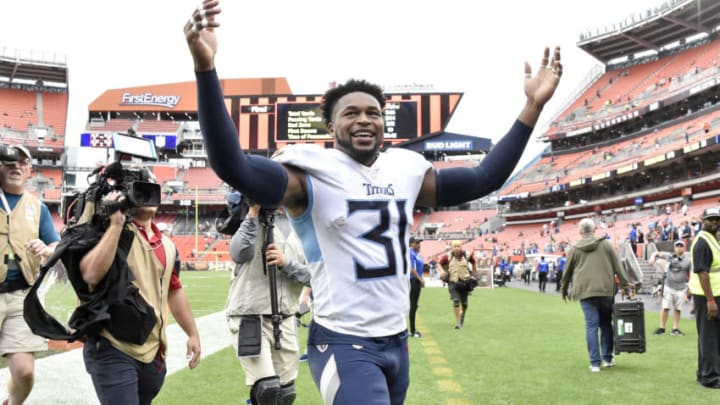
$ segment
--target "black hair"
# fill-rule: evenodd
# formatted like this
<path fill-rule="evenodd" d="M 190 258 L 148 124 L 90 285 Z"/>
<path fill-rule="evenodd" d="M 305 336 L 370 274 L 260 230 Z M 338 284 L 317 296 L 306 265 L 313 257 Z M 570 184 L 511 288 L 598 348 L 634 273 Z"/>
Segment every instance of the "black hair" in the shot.
<path fill-rule="evenodd" d="M 323 118 L 326 125 L 331 122 L 333 110 L 338 100 L 349 93 L 358 92 L 366 93 L 374 97 L 379 103 L 381 108 L 384 108 L 385 104 L 385 98 L 381 87 L 365 80 L 351 79 L 345 83 L 330 89 L 324 94 L 321 106 Z"/>

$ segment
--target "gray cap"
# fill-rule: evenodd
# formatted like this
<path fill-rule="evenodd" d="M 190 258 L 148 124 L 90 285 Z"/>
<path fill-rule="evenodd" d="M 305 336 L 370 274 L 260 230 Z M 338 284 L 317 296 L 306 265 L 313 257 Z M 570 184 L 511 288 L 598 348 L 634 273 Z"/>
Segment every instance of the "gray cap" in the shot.
<path fill-rule="evenodd" d="M 32 160 L 32 157 L 29 150 L 24 146 L 22 145 L 13 145 L 13 147 L 23 154 L 30 160 Z"/>

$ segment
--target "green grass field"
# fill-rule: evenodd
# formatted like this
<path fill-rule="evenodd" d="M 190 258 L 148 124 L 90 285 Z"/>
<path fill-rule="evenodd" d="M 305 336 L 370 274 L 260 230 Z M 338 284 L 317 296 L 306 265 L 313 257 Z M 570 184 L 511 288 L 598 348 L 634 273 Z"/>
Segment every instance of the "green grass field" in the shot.
<path fill-rule="evenodd" d="M 658 322 L 658 313 L 646 313 L 647 352 L 643 354 L 621 354 L 616 357 L 617 367 L 595 374 L 589 373 L 582 313 L 578 303 L 563 303 L 558 296 L 508 288 L 477 290 L 472 295 L 464 329 L 455 331 L 451 305 L 446 288 L 426 288 L 421 294 L 417 328 L 424 334 L 423 339 L 410 339 L 411 383 L 406 404 L 678 404 L 689 401 L 710 403 L 718 400 L 717 391 L 701 388 L 694 381 L 696 361 L 696 335 L 693 321 L 683 319 L 681 325 L 687 337 L 655 336 L 651 334 Z M 242 404 L 248 396 L 241 367 L 230 347 L 204 359 L 195 371 L 185 370 L 169 376 L 155 404 Z M 182 279 L 194 310 L 198 316 L 222 310 L 228 286 L 228 273 L 184 272 Z M 297 385 L 297 404 L 322 404 L 305 363 L 301 363 Z M 300 328 L 303 348 L 307 329 Z"/>

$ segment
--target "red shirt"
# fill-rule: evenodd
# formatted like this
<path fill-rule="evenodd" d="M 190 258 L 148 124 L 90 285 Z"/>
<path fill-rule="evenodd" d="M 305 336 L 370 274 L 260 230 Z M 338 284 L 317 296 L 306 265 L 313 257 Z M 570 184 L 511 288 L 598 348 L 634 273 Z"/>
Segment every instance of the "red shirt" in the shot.
<path fill-rule="evenodd" d="M 150 245 L 153 251 L 163 267 L 163 269 L 166 265 L 166 256 L 165 251 L 162 247 L 162 234 L 154 223 L 155 222 L 151 222 L 151 227 L 152 235 L 148 235 L 144 226 L 133 220 L 133 224 L 137 227 L 141 234 Z M 180 268 L 179 257 L 176 250 L 176 259 L 171 276 L 169 290 L 170 291 L 182 288 L 182 286 L 179 280 L 179 266 Z"/>
<path fill-rule="evenodd" d="M 441 266 L 449 265 L 449 256 L 453 254 L 451 252 L 450 254 L 446 254 L 441 257 L 438 263 Z M 464 253 L 468 262 L 474 264 L 475 262 L 474 255 L 465 253 L 464 251 Z"/>

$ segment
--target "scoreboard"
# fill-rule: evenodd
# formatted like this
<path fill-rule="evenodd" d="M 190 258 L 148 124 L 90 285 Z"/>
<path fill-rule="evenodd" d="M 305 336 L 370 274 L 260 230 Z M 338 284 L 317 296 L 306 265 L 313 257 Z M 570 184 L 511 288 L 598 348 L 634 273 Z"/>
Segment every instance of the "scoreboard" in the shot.
<path fill-rule="evenodd" d="M 320 140 L 327 141 L 333 140 L 323 121 L 320 103 L 294 102 L 296 103 L 277 103 L 275 107 L 276 129 L 276 141 L 287 142 L 296 142 Z M 412 139 L 418 136 L 417 124 L 418 120 L 417 103 L 413 101 L 387 101 L 384 112 L 385 126 L 385 139 Z"/>
<path fill-rule="evenodd" d="M 246 150 L 257 153 L 266 153 L 270 154 L 288 144 L 303 143 L 312 143 L 331 148 L 334 141 L 323 121 L 321 107 L 322 95 L 290 95 L 244 96 L 225 96 L 225 103 L 237 128 L 240 143 Z M 404 93 L 402 94 L 386 94 L 386 102 L 384 110 L 385 130 L 385 144 L 395 144 L 406 142 L 444 129 L 462 97 L 462 93 Z"/>

